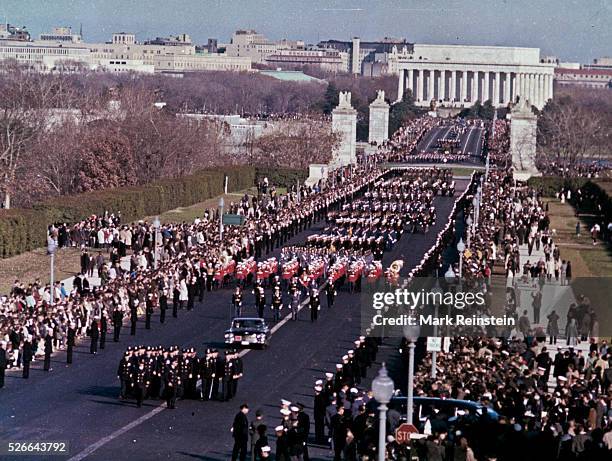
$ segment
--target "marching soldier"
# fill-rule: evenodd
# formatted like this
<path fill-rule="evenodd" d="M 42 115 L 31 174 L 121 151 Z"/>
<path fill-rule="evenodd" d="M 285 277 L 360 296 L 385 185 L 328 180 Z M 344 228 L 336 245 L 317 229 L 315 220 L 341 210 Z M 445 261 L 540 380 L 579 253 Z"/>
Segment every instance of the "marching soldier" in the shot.
<path fill-rule="evenodd" d="M 117 374 L 121 384 L 120 399 L 124 399 L 127 397 L 129 381 L 131 373 L 130 372 L 131 365 L 130 364 L 130 359 L 131 355 L 130 351 L 126 351 L 119 364 Z"/>
<path fill-rule="evenodd" d="M 213 386 L 215 379 L 216 363 L 217 351 L 208 348 L 205 355 L 200 362 L 200 373 L 202 381 L 202 396 L 203 400 L 211 400 L 213 397 Z"/>
<path fill-rule="evenodd" d="M 256 306 L 258 313 L 259 318 L 264 318 L 265 300 L 265 291 L 263 287 L 260 283 L 257 283 L 254 292 L 255 290 L 256 302 Z"/>
<path fill-rule="evenodd" d="M 311 322 L 317 321 L 318 317 L 318 312 L 320 309 L 319 293 L 317 288 L 313 287 L 310 291 L 310 302 L 311 318 Z"/>
<path fill-rule="evenodd" d="M 300 290 L 296 287 L 293 291 L 291 295 L 291 299 L 290 304 L 292 319 L 293 321 L 297 321 L 298 316 L 298 312 L 301 300 L 301 294 Z"/>
<path fill-rule="evenodd" d="M 221 401 L 225 401 L 225 396 L 224 392 L 225 388 L 225 368 L 226 370 L 225 358 L 217 354 L 215 365 L 215 375 L 212 394 L 214 399 L 217 399 Z"/>
<path fill-rule="evenodd" d="M 167 311 L 168 305 L 168 291 L 166 287 L 164 286 L 159 292 L 159 296 L 160 318 L 160 323 L 165 323 L 166 309 Z"/>
<path fill-rule="evenodd" d="M 234 317 L 240 317 L 242 312 L 242 291 L 241 289 L 238 285 L 233 295 L 232 296 L 232 303 L 234 311 Z"/>
<path fill-rule="evenodd" d="M 147 391 L 148 385 L 148 378 L 147 373 L 145 369 L 145 364 L 143 360 L 141 360 L 138 365 L 138 369 L 134 371 L 132 377 L 135 388 L 136 399 L 137 403 L 137 407 L 140 408 L 145 397 Z"/>
<path fill-rule="evenodd" d="M 233 353 L 234 351 L 230 349 L 226 353 L 224 363 L 224 370 L 222 380 L 222 401 L 228 401 L 233 397 L 232 393 L 234 377 L 235 376 L 234 369 Z"/>
<path fill-rule="evenodd" d="M 240 358 L 238 354 L 235 350 L 232 357 L 233 363 L 233 378 L 231 388 L 230 387 L 231 392 L 231 396 L 234 397 L 237 392 L 238 380 L 242 378 L 243 374 L 243 362 L 241 356 Z"/>
<path fill-rule="evenodd" d="M 113 339 L 114 343 L 119 341 L 120 331 L 122 326 L 123 318 L 123 312 L 120 308 L 116 308 L 113 312 L 113 316 L 112 320 L 114 332 L 113 333 Z"/>
<path fill-rule="evenodd" d="M 151 321 L 152 315 L 154 311 L 154 302 L 153 293 L 148 293 L 147 295 L 145 311 L 145 329 L 151 329 Z"/>
<path fill-rule="evenodd" d="M 273 318 L 274 322 L 278 322 L 280 319 L 280 315 L 282 308 L 282 296 L 280 288 L 280 284 L 274 288 L 272 297 L 272 301 L 271 306 L 273 313 Z"/>
<path fill-rule="evenodd" d="M 326 288 L 327 304 L 329 308 L 332 308 L 334 303 L 335 297 L 337 294 L 334 281 L 330 278 L 329 279 Z"/>
<path fill-rule="evenodd" d="M 182 383 L 181 378 L 181 374 L 178 368 L 177 361 L 168 360 L 166 363 L 167 365 L 167 369 L 165 375 L 164 384 L 165 386 L 164 391 L 168 409 L 176 409 L 176 400 L 179 394 L 179 390 Z"/>

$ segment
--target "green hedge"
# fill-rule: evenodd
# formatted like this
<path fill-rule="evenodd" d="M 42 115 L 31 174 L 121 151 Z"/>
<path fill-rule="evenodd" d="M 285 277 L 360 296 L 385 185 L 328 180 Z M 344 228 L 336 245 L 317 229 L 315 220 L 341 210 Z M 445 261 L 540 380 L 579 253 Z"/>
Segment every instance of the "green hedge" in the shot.
<path fill-rule="evenodd" d="M 570 188 L 571 190 L 575 190 L 584 186 L 588 182 L 588 178 L 566 178 L 554 176 L 549 176 L 545 177 L 531 177 L 528 181 L 528 185 L 533 187 L 546 197 L 553 197 L 563 188 Z"/>
<path fill-rule="evenodd" d="M 224 175 L 228 175 L 228 191 L 236 191 L 248 188 L 255 184 L 255 169 L 251 167 L 236 167 L 231 168 L 203 170 L 193 175 L 175 179 L 164 179 L 144 186 L 113 189 L 53 198 L 37 205 L 32 209 L 22 209 L 0 210 L 0 257 L 6 258 L 46 245 L 46 229 L 49 224 L 55 222 L 74 223 L 93 214 L 100 214 L 107 210 L 111 212 L 122 211 L 122 220 L 126 222 L 157 214 L 182 206 L 188 206 L 214 197 L 223 193 Z"/>
<path fill-rule="evenodd" d="M 289 187 L 295 185 L 298 180 L 302 183 L 307 179 L 309 174 L 308 170 L 304 170 L 283 168 L 273 168 L 255 167 L 256 180 L 257 182 L 261 181 L 265 177 L 267 177 L 270 183 L 276 186 Z"/>

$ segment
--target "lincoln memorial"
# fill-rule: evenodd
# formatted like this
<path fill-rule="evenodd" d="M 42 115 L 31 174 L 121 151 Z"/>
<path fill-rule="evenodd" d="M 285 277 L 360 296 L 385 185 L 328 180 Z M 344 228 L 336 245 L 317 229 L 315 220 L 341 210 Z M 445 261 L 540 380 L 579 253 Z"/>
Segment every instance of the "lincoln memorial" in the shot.
<path fill-rule="evenodd" d="M 411 53 L 406 48 L 399 52 L 394 50 L 391 59 L 399 75 L 398 100 L 402 99 L 405 89 L 411 90 L 418 105 L 427 106 L 434 100 L 437 104 L 449 107 L 468 107 L 478 100 L 482 102 L 489 100 L 497 107 L 504 106 L 520 97 L 540 109 L 553 97 L 553 86 L 554 64 L 540 63 L 540 50 L 535 48 L 488 46 L 438 45 L 423 45 L 415 44 Z"/>

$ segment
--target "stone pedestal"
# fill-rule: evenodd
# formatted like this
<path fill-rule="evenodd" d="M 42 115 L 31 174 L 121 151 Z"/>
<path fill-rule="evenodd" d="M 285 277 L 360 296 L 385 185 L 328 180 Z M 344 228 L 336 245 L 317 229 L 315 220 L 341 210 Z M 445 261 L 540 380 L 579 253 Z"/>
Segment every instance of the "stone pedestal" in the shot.
<path fill-rule="evenodd" d="M 339 145 L 334 151 L 330 167 L 334 168 L 356 163 L 356 130 L 357 112 L 351 105 L 351 92 L 341 92 L 339 95 L 339 104 L 332 112 L 332 130 L 340 135 L 340 141 Z"/>
<path fill-rule="evenodd" d="M 389 104 L 385 101 L 384 96 L 385 95 L 383 90 L 379 90 L 377 93 L 377 98 L 369 105 L 369 131 L 368 140 L 370 143 L 374 142 L 378 145 L 381 145 L 384 141 L 388 139 L 389 125 Z"/>
<path fill-rule="evenodd" d="M 309 177 L 305 180 L 305 185 L 310 186 L 315 185 L 318 181 L 322 180 L 327 180 L 329 173 L 330 167 L 326 164 L 309 164 Z"/>
<path fill-rule="evenodd" d="M 512 156 L 512 163 L 517 179 L 528 179 L 529 177 L 539 175 L 535 163 L 537 135 L 537 117 L 531 110 L 531 106 L 528 100 L 522 99 L 511 113 L 510 136 L 510 152 Z"/>

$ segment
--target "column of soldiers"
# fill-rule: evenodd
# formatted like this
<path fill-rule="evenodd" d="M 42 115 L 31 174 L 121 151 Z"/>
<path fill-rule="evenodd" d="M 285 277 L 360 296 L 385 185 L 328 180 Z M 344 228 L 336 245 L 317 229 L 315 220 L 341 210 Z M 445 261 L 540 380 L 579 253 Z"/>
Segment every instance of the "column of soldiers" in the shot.
<path fill-rule="evenodd" d="M 117 374 L 121 384 L 120 400 L 134 398 L 139 408 L 145 399 L 166 399 L 168 409 L 174 409 L 178 398 L 186 399 L 230 401 L 236 394 L 239 380 L 243 375 L 243 362 L 236 350 L 228 349 L 222 357 L 217 349 L 207 349 L 204 357 L 199 357 L 194 347 L 181 350 L 178 346 L 168 347 L 135 346 L 127 349 L 118 366 Z"/>

